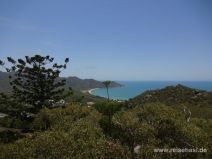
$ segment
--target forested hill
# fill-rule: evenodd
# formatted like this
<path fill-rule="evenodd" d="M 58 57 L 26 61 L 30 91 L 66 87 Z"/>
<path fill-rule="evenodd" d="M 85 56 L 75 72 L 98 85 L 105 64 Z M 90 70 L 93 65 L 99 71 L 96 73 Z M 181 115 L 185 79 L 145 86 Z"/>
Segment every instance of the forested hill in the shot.
<path fill-rule="evenodd" d="M 100 88 L 104 87 L 104 86 L 101 81 L 99 81 L 92 79 L 81 79 L 77 77 L 69 77 L 65 78 L 66 80 L 66 86 L 72 87 L 73 89 L 80 90 L 85 90 L 95 88 Z M 121 85 L 115 82 L 111 82 L 110 86 L 108 87 L 120 87 Z"/>
<path fill-rule="evenodd" d="M 212 118 L 212 92 L 209 92 L 201 90 L 189 88 L 185 86 L 181 85 L 177 85 L 175 86 L 169 86 L 163 89 L 162 89 L 147 91 L 136 97 L 130 100 L 130 103 L 135 106 L 137 105 L 141 105 L 141 106 L 147 103 L 155 103 L 155 102 L 159 103 L 163 103 L 168 106 L 171 106 L 177 109 L 183 110 L 185 106 L 191 110 L 193 116 L 198 117 L 208 118 Z"/>
<path fill-rule="evenodd" d="M 62 77 L 62 79 L 66 79 L 66 85 L 67 87 L 71 87 L 76 90 L 85 90 L 95 88 L 100 88 L 104 87 L 104 86 L 101 81 L 99 81 L 92 79 L 81 79 L 77 77 Z M 0 92 L 7 92 L 11 90 L 9 83 L 8 77 L 8 73 L 0 71 Z M 115 82 L 112 82 L 110 85 L 110 87 L 120 87 L 121 85 Z"/>

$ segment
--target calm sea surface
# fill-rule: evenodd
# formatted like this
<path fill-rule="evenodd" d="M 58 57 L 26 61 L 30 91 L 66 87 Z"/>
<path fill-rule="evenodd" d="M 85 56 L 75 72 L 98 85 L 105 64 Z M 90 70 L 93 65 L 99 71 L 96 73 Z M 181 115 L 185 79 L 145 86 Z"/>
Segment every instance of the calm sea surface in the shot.
<path fill-rule="evenodd" d="M 116 81 L 124 86 L 120 87 L 112 88 L 109 88 L 110 99 L 119 99 L 126 100 L 130 98 L 132 98 L 138 95 L 147 90 L 151 90 L 164 88 L 164 87 L 173 85 L 174 86 L 178 84 L 180 84 L 193 88 L 205 90 L 210 91 L 212 91 L 212 81 L 210 82 L 199 82 L 179 81 L 181 82 L 173 81 L 153 81 L 149 82 L 145 81 Z M 95 95 L 105 97 L 107 97 L 106 90 L 105 88 L 99 88 L 91 91 L 92 94 Z"/>

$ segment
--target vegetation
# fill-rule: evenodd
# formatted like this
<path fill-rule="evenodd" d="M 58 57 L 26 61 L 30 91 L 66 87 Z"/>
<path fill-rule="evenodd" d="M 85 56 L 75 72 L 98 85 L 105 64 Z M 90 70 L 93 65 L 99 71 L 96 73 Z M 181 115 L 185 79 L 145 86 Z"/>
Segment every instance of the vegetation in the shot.
<path fill-rule="evenodd" d="M 104 159 L 133 159 L 137 158 L 148 159 L 212 159 L 212 93 L 188 88 L 181 85 L 167 87 L 160 90 L 148 91 L 126 102 L 118 102 L 109 100 L 109 94 L 108 89 L 110 81 L 104 82 L 108 95 L 108 99 L 98 98 L 93 98 L 89 95 L 78 92 L 72 96 L 68 96 L 66 106 L 60 107 L 47 107 L 46 102 L 51 99 L 59 100 L 64 96 L 64 81 L 58 81 L 58 77 L 61 69 L 65 69 L 68 60 L 65 61 L 65 65 L 56 65 L 45 67 L 48 62 L 53 62 L 52 58 L 37 55 L 31 58 L 27 57 L 25 61 L 20 59 L 17 62 L 11 58 L 7 59 L 12 63 L 12 67 L 7 71 L 12 71 L 11 84 L 14 88 L 12 94 L 8 95 L 1 93 L 0 98 L 0 112 L 5 112 L 6 116 L 0 118 L 0 158 L 5 159 L 26 159 L 31 158 L 35 159 L 39 158 L 44 159 L 70 158 L 79 159 L 85 158 Z M 154 152 L 154 149 L 159 149 L 161 148 L 165 149 L 182 148 L 192 149 L 201 148 L 207 149 L 207 153 L 191 153 L 187 152 L 181 153 L 164 153 Z M 88 106 L 86 102 L 92 99 L 96 101 L 93 106 Z M 26 112 L 26 105 L 30 105 L 33 113 Z M 0 60 L 0 65 L 4 64 Z"/>
<path fill-rule="evenodd" d="M 137 107 L 131 110 L 125 111 L 120 112 L 115 115 L 113 119 L 114 126 L 117 132 L 114 137 L 119 139 L 122 144 L 126 144 L 131 152 L 132 155 L 135 156 L 134 151 L 134 147 L 138 145 L 140 147 L 138 155 L 142 158 L 180 158 L 198 158 L 202 155 L 200 154 L 185 153 L 181 154 L 158 154 L 153 152 L 152 150 L 158 148 L 174 148 L 178 147 L 185 148 L 183 147 L 190 148 L 202 147 L 209 148 L 209 135 L 207 134 L 201 129 L 194 124 L 186 122 L 183 115 L 175 110 L 164 105 L 157 103 L 152 104 L 146 104 L 141 107 Z"/>
<path fill-rule="evenodd" d="M 180 111 L 183 112 L 184 108 L 185 107 L 186 107 L 191 111 L 191 115 L 192 117 L 205 118 L 205 119 L 212 118 L 212 92 L 208 92 L 200 90 L 194 89 L 189 88 L 181 85 L 176 85 L 178 86 L 169 86 L 163 89 L 159 90 L 157 90 L 147 91 L 140 95 L 128 101 L 133 106 L 142 105 L 148 103 L 152 103 L 157 102 L 164 103 L 164 104 Z"/>
<path fill-rule="evenodd" d="M 31 110 L 34 112 L 38 112 L 49 100 L 58 100 L 64 98 L 64 88 L 60 88 L 65 85 L 65 80 L 57 81 L 56 80 L 59 76 L 62 70 L 66 68 L 69 61 L 68 57 L 65 60 L 65 64 L 59 66 L 56 62 L 51 66 L 46 67 L 52 63 L 53 63 L 54 59 L 49 56 L 34 55 L 36 56 L 30 57 L 26 56 L 25 59 L 18 59 L 17 61 L 10 57 L 7 58 L 9 63 L 12 64 L 10 68 L 5 67 L 8 72 L 12 72 L 13 74 L 9 76 L 10 80 L 10 84 L 12 87 L 12 96 L 17 102 L 26 104 L 28 106 L 32 106 Z M 4 63 L 0 61 L 0 64 L 4 67 Z"/>
<path fill-rule="evenodd" d="M 108 90 L 111 83 L 112 82 L 108 80 L 106 81 L 101 82 L 104 84 L 105 88 L 106 88 L 108 101 L 109 101 L 109 90 Z"/>
<path fill-rule="evenodd" d="M 101 116 L 98 112 L 93 109 L 71 105 L 64 109 L 60 108 L 54 109 L 45 109 L 37 115 L 33 124 L 34 128 L 38 130 L 46 130 L 43 132 L 39 132 L 29 135 L 25 138 L 10 144 L 4 144 L 0 145 L 1 150 L 0 154 L 0 158 L 18 158 L 22 159 L 35 158 L 70 158 L 70 156 L 77 159 L 84 158 L 129 158 L 130 155 L 126 148 L 121 145 L 118 141 L 111 139 L 106 138 L 100 128 L 98 122 Z M 47 119 L 48 117 L 48 128 L 46 127 Z M 43 116 L 49 116 L 44 118 Z"/>
<path fill-rule="evenodd" d="M 125 105 L 121 103 L 114 102 L 110 101 L 112 102 L 100 102 L 95 104 L 94 107 L 98 112 L 102 114 L 102 117 L 100 121 L 100 125 L 102 129 L 103 129 L 105 134 L 111 136 L 113 131 L 112 130 L 113 127 L 112 118 L 115 113 L 121 110 L 127 109 Z"/>
<path fill-rule="evenodd" d="M 184 115 L 180 112 L 166 105 L 158 103 L 151 103 L 136 107 L 132 109 L 128 109 L 125 104 L 104 102 L 106 103 L 97 103 L 96 108 L 80 106 L 75 104 L 70 105 L 65 108 L 58 108 L 52 109 L 44 108 L 36 115 L 34 120 L 30 126 L 34 133 L 29 133 L 14 142 L 14 140 L 7 144 L 0 144 L 1 151 L 0 154 L 1 158 L 62 158 L 68 158 L 68 156 L 73 156 L 73 158 L 152 158 L 206 158 L 210 158 L 209 153 L 184 153 L 180 154 L 176 153 L 154 153 L 154 148 L 199 148 L 204 147 L 211 153 L 211 121 L 204 119 L 192 119 L 190 123 L 185 120 Z M 136 154 L 134 149 L 137 145 L 139 148 Z M 108 116 L 112 116 L 112 121 L 109 120 Z"/>
<path fill-rule="evenodd" d="M 23 137 L 24 137 L 21 133 L 17 131 L 5 130 L 4 131 L 0 131 L 0 143 L 7 143 L 12 142 Z"/>

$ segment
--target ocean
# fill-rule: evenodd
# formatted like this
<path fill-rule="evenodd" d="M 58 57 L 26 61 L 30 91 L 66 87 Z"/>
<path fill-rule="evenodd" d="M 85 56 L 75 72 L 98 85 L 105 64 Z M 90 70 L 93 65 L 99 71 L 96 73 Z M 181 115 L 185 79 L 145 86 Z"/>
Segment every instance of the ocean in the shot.
<path fill-rule="evenodd" d="M 130 98 L 132 98 L 148 90 L 160 89 L 165 87 L 168 86 L 174 86 L 178 84 L 181 84 L 188 87 L 198 89 L 209 91 L 212 91 L 212 81 L 205 81 L 203 82 L 197 81 L 156 81 L 115 81 L 123 85 L 122 87 L 110 88 L 109 87 L 109 91 L 110 99 L 114 99 L 127 100 Z M 94 95 L 103 97 L 107 97 L 106 90 L 105 88 L 99 88 L 89 91 Z"/>

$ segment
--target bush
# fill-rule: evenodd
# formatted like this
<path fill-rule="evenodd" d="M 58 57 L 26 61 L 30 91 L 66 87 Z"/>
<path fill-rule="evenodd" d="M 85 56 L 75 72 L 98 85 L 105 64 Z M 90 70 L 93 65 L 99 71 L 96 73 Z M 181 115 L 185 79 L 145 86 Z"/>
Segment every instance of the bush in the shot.
<path fill-rule="evenodd" d="M 170 153 L 162 154 L 164 153 L 158 154 L 154 153 L 153 149 L 156 148 L 201 148 L 203 147 L 208 149 L 208 136 L 203 130 L 191 123 L 186 122 L 184 116 L 179 112 L 167 106 L 160 104 L 148 104 L 134 108 L 134 109 L 123 112 L 120 112 L 115 115 L 113 119 L 113 123 L 116 130 L 114 137 L 120 140 L 124 144 L 128 145 L 130 151 L 134 156 L 134 149 L 136 145 L 140 145 L 140 153 L 139 155 L 143 158 L 175 158 L 179 157 L 179 154 L 174 154 Z M 180 156 L 184 155 L 184 157 L 191 158 L 198 158 L 201 154 L 196 153 L 192 153 L 188 154 L 180 154 Z"/>
<path fill-rule="evenodd" d="M 23 120 L 20 119 L 15 117 L 9 116 L 7 116 L 3 118 L 0 118 L 0 126 L 6 127 L 9 128 L 22 129 L 26 130 L 30 128 L 31 121 Z"/>
<path fill-rule="evenodd" d="M 84 117 L 90 118 L 93 122 L 97 124 L 99 120 L 101 115 L 95 110 L 91 108 L 83 107 L 81 107 L 77 105 L 72 104 L 70 105 L 69 105 L 65 108 L 61 108 L 51 109 L 45 108 L 43 109 L 36 115 L 34 120 L 32 124 L 32 128 L 36 130 L 46 130 L 49 128 L 60 128 L 66 130 L 64 129 L 69 129 L 70 125 L 74 122 L 82 118 L 86 118 Z"/>
<path fill-rule="evenodd" d="M 23 137 L 23 135 L 22 135 L 18 132 L 14 131 L 7 130 L 3 131 L 0 131 L 0 143 L 7 143 L 12 142 Z"/>
<path fill-rule="evenodd" d="M 101 127 L 104 131 L 104 133 L 110 136 L 111 136 L 112 132 L 112 118 L 115 113 L 121 110 L 124 110 L 125 109 L 125 105 L 123 103 L 113 102 L 98 102 L 100 103 L 96 103 L 94 106 L 97 111 L 102 114 L 102 118 L 100 119 L 100 123 L 99 121 Z"/>
<path fill-rule="evenodd" d="M 86 117 L 72 123 L 68 130 L 64 131 L 59 130 L 54 128 L 51 130 L 40 133 L 36 133 L 30 137 L 25 138 L 18 141 L 13 144 L 4 145 L 0 145 L 1 150 L 0 154 L 0 158 L 6 158 L 10 159 L 14 158 L 18 159 L 39 158 L 47 158 L 51 159 L 66 158 L 72 158 L 76 159 L 91 158 L 95 159 L 115 158 L 119 159 L 125 158 L 129 158 L 129 154 L 126 149 L 117 142 L 111 140 L 107 140 L 104 136 L 100 128 L 90 119 Z"/>

